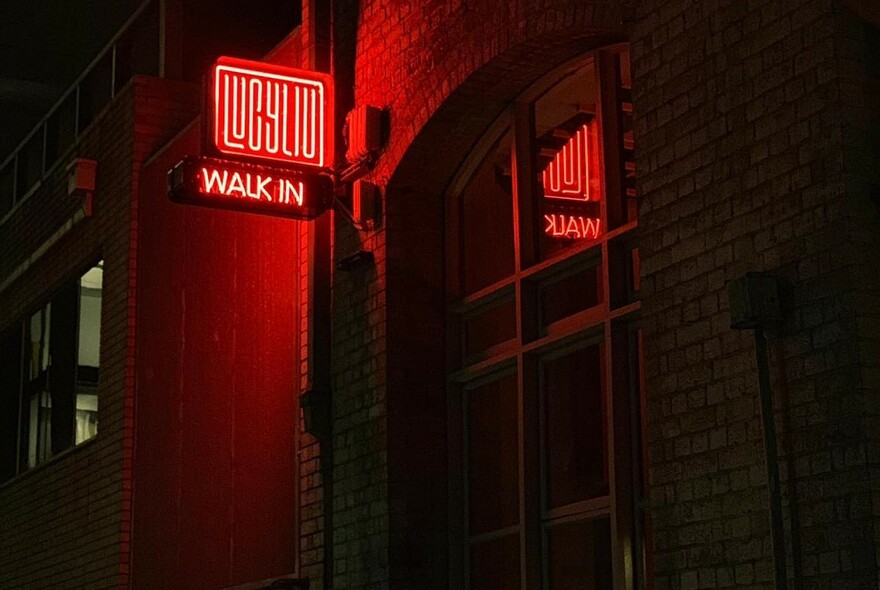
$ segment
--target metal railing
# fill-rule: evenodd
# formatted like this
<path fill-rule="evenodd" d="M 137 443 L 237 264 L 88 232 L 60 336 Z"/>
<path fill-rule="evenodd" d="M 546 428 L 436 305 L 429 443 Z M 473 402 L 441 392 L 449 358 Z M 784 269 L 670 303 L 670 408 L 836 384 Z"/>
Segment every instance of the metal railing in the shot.
<path fill-rule="evenodd" d="M 48 112 L 0 165 L 0 226 L 10 217 L 13 211 L 33 193 L 45 177 L 59 164 L 98 115 L 135 74 L 160 75 L 160 46 L 159 1 L 145 0 Z"/>

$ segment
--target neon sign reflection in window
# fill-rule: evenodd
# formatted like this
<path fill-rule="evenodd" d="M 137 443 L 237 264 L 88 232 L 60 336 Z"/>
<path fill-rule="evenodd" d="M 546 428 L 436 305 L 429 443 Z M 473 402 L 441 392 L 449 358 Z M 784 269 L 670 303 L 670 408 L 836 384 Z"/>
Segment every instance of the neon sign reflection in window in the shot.
<path fill-rule="evenodd" d="M 544 196 L 548 198 L 578 201 L 590 201 L 590 159 L 591 155 L 589 142 L 590 130 L 588 124 L 583 124 L 568 141 L 555 155 L 553 159 L 543 171 Z"/>
<path fill-rule="evenodd" d="M 601 219 L 595 215 L 597 211 L 596 203 L 600 197 L 600 192 L 591 186 L 591 173 L 596 159 L 593 150 L 593 132 L 592 121 L 579 126 L 544 169 L 542 173 L 543 194 L 545 198 L 544 207 L 544 234 L 551 238 L 573 240 L 597 239 L 601 231 Z"/>
<path fill-rule="evenodd" d="M 580 215 L 558 214 L 544 214 L 545 225 L 544 231 L 547 235 L 555 238 L 578 239 L 594 239 L 598 237 L 600 233 L 600 227 L 601 219 L 594 217 L 588 217 Z"/>

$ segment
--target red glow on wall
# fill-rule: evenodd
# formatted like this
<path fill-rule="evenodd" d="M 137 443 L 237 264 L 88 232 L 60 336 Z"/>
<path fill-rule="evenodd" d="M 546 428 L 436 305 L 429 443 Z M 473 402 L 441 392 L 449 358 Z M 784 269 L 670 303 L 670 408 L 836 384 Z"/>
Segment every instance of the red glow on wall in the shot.
<path fill-rule="evenodd" d="M 169 174 L 169 191 L 173 201 L 198 204 L 213 207 L 302 219 L 310 219 L 325 211 L 332 201 L 333 187 L 331 179 L 322 175 L 216 159 L 192 157 L 184 158 Z"/>
<path fill-rule="evenodd" d="M 570 137 L 568 141 L 555 155 L 553 159 L 543 171 L 543 177 L 544 195 L 549 198 L 579 201 L 589 201 L 591 197 L 590 184 L 590 161 L 592 156 L 590 144 L 591 134 L 590 123 L 585 123 Z"/>
<path fill-rule="evenodd" d="M 225 154 L 272 160 L 293 164 L 322 168 L 329 166 L 333 133 L 331 127 L 332 79 L 324 74 L 251 61 L 222 57 L 215 63 L 213 71 L 213 143 L 216 150 Z"/>
<path fill-rule="evenodd" d="M 544 214 L 545 225 L 544 230 L 545 234 L 553 238 L 576 239 L 594 239 L 598 237 L 601 232 L 601 220 L 596 217 L 590 217 L 578 215 L 562 214 Z"/>

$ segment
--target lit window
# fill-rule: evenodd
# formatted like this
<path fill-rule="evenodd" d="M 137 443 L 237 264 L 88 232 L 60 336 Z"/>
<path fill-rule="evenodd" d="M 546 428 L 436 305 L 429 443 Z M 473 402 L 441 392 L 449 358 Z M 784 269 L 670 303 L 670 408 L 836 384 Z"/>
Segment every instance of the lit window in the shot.
<path fill-rule="evenodd" d="M 49 302 L 29 315 L 24 321 L 9 328 L 0 335 L 0 459 L 0 481 L 46 461 L 64 450 L 97 436 L 98 404 L 98 379 L 100 363 L 100 328 L 103 266 L 100 262 L 80 277 L 59 290 Z"/>

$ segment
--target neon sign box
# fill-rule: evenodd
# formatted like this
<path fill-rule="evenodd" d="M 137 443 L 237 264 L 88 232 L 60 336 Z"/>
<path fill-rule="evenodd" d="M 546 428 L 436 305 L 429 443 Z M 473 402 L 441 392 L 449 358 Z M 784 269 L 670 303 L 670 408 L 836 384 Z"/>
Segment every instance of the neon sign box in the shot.
<path fill-rule="evenodd" d="M 321 169 L 331 166 L 333 153 L 332 106 L 333 83 L 329 75 L 229 57 L 220 57 L 212 68 L 212 100 L 208 102 L 212 112 L 212 129 L 209 140 L 211 152 L 250 159 L 271 160 L 275 163 Z"/>
<path fill-rule="evenodd" d="M 170 198 L 175 202 L 196 204 L 210 207 L 300 219 L 311 219 L 321 214 L 330 206 L 333 193 L 332 179 L 326 175 L 211 158 L 189 156 L 176 165 L 168 174 Z"/>

